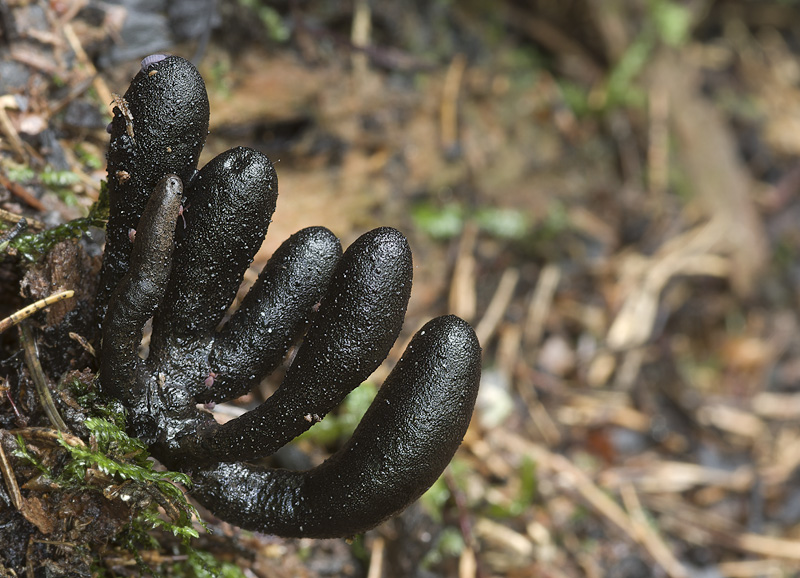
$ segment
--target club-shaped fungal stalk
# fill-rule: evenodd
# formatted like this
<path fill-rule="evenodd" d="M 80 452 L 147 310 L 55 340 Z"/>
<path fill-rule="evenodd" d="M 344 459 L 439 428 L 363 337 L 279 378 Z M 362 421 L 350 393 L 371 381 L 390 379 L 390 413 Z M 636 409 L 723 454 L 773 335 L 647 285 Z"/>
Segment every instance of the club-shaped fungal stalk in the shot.
<path fill-rule="evenodd" d="M 305 332 L 342 254 L 340 241 L 325 227 L 309 227 L 294 234 L 276 250 L 237 311 L 222 329 L 214 343 L 210 356 L 211 371 L 217 376 L 207 390 L 197 394 L 202 401 L 226 401 L 247 393 L 262 377 L 271 373 L 279 364 L 297 336 Z"/>

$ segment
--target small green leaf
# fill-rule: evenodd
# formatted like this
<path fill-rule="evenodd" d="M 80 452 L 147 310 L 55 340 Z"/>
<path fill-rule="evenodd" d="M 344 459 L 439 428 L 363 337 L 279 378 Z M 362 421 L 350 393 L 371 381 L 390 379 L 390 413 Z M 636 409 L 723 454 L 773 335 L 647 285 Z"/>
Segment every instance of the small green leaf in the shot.
<path fill-rule="evenodd" d="M 479 210 L 475 216 L 481 229 L 498 238 L 514 240 L 524 237 L 530 231 L 530 222 L 526 215 L 522 212 L 515 209 L 493 208 Z"/>
<path fill-rule="evenodd" d="M 671 1 L 662 1 L 656 3 L 653 10 L 653 18 L 660 37 L 667 44 L 675 47 L 683 45 L 689 37 L 692 17 L 688 7 Z"/>
<path fill-rule="evenodd" d="M 440 208 L 428 203 L 424 203 L 412 208 L 411 216 L 416 226 L 433 238 L 439 240 L 446 240 L 457 236 L 462 230 L 464 223 L 464 216 L 463 211 L 459 205 L 453 203 L 447 204 Z"/>

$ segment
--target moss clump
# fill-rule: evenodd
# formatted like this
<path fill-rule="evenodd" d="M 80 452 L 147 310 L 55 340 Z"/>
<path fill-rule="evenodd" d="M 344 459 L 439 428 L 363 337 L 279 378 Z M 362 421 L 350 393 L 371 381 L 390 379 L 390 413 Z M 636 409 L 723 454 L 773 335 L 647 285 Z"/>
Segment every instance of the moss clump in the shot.
<path fill-rule="evenodd" d="M 90 227 L 104 228 L 109 215 L 109 205 L 106 185 L 103 181 L 98 199 L 92 206 L 87 216 L 70 221 L 39 233 L 33 233 L 20 235 L 7 243 L 7 248 L 13 249 L 26 260 L 32 262 L 36 261 L 49 252 L 59 242 L 73 238 L 78 238 L 87 233 Z"/>

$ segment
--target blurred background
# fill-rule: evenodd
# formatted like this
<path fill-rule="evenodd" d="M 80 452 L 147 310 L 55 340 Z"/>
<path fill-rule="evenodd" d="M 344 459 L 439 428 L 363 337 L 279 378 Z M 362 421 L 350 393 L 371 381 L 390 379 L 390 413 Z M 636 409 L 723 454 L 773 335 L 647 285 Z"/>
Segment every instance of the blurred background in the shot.
<path fill-rule="evenodd" d="M 800 576 L 800 327 L 798 312 L 800 188 L 800 7 L 794 0 L 580 0 L 284 1 L 283 0 L 0 2 L 0 208 L 52 225 L 87 214 L 104 176 L 111 93 L 124 93 L 143 56 L 162 51 L 195 61 L 206 80 L 211 102 L 211 130 L 201 164 L 233 145 L 249 146 L 265 152 L 277 165 L 280 195 L 273 224 L 246 282 L 251 282 L 273 250 L 294 231 L 310 225 L 326 225 L 347 245 L 368 229 L 387 224 L 408 235 L 414 254 L 414 289 L 404 330 L 389 361 L 333 415 L 294 443 L 279 459 L 313 465 L 342 445 L 412 333 L 433 316 L 453 312 L 474 324 L 484 349 L 484 369 L 478 405 L 463 446 L 440 481 L 405 514 L 353 541 L 287 540 L 244 534 L 222 523 L 202 544 L 233 576 L 686 577 L 699 578 Z M 18 276 L 4 262 L 0 277 L 9 312 L 20 307 Z M 180 566 L 180 554 L 160 553 L 165 575 L 195 576 Z M 240 405 L 255 403 L 276 385 L 273 378 Z M 101 561 L 110 575 L 127 575 L 124 567 Z M 4 358 L 15 351 L 6 338 Z"/>

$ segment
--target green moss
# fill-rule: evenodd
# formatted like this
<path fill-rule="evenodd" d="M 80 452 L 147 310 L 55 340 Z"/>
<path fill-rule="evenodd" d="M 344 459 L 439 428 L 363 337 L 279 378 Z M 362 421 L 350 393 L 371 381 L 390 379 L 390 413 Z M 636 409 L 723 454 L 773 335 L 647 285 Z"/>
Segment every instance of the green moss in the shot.
<path fill-rule="evenodd" d="M 416 226 L 434 239 L 443 241 L 454 238 L 460 234 L 468 220 L 474 220 L 482 231 L 495 238 L 509 240 L 519 240 L 529 233 L 532 227 L 530 220 L 524 212 L 510 208 L 488 207 L 472 211 L 465 210 L 459 203 L 447 203 L 441 206 L 428 202 L 423 202 L 412 208 L 411 216 Z"/>
<path fill-rule="evenodd" d="M 200 517 L 179 486 L 191 486 L 191 479 L 183 473 L 167 471 L 156 471 L 145 444 L 139 440 L 128 436 L 121 427 L 112 421 L 90 416 L 84 423 L 91 435 L 89 446 L 72 446 L 62 438 L 58 441 L 68 455 L 66 463 L 57 473 L 44 466 L 27 448 L 22 438 L 17 436 L 19 447 L 15 455 L 29 462 L 61 487 L 72 490 L 101 491 L 97 486 L 86 481 L 92 477 L 86 475 L 89 469 L 102 471 L 128 493 L 145 498 L 140 509 L 133 512 L 134 516 L 125 529 L 116 538 L 116 542 L 130 551 L 138 561 L 144 572 L 154 574 L 139 556 L 138 551 L 144 547 L 156 549 L 160 547 L 150 531 L 156 529 L 171 533 L 180 538 L 188 557 L 187 566 L 169 575 L 186 576 L 240 576 L 226 565 L 213 563 L 211 555 L 197 552 L 191 547 L 191 540 L 200 536 L 192 523 L 193 516 Z M 159 505 L 168 513 L 166 517 L 159 511 Z"/>
<path fill-rule="evenodd" d="M 444 528 L 437 538 L 435 545 L 428 552 L 423 559 L 421 566 L 427 569 L 442 563 L 447 558 L 457 558 L 465 548 L 465 544 L 463 536 L 458 528 L 450 526 Z"/>
<path fill-rule="evenodd" d="M 15 183 L 25 183 L 31 181 L 35 176 L 35 172 L 28 165 L 20 165 L 9 163 L 5 167 L 8 178 Z"/>
<path fill-rule="evenodd" d="M 38 260 L 46 254 L 58 243 L 68 239 L 80 238 L 84 234 L 92 227 L 104 228 L 107 220 L 109 210 L 107 188 L 103 182 L 98 200 L 93 204 L 87 217 L 79 218 L 36 234 L 21 235 L 9 242 L 8 246 L 16 250 L 20 256 L 31 262 Z"/>
<path fill-rule="evenodd" d="M 275 41 L 280 42 L 285 42 L 290 37 L 290 31 L 279 12 L 268 4 L 259 0 L 238 0 L 239 5 L 252 12 L 259 20 L 270 38 Z"/>
<path fill-rule="evenodd" d="M 440 207 L 426 201 L 412 208 L 411 215 L 415 225 L 431 237 L 437 240 L 447 240 L 456 237 L 463 229 L 465 218 L 464 211 L 460 205 L 453 203 L 449 203 Z"/>
<path fill-rule="evenodd" d="M 210 578 L 214 577 L 225 578 L 244 578 L 245 574 L 234 564 L 226 562 L 219 562 L 210 553 L 191 550 L 186 561 L 175 564 L 168 568 L 163 569 L 172 577 L 181 578 Z"/>
<path fill-rule="evenodd" d="M 105 165 L 105 159 L 86 149 L 86 147 L 79 143 L 75 148 L 75 151 L 80 161 L 87 167 L 94 170 L 101 170 Z"/>

